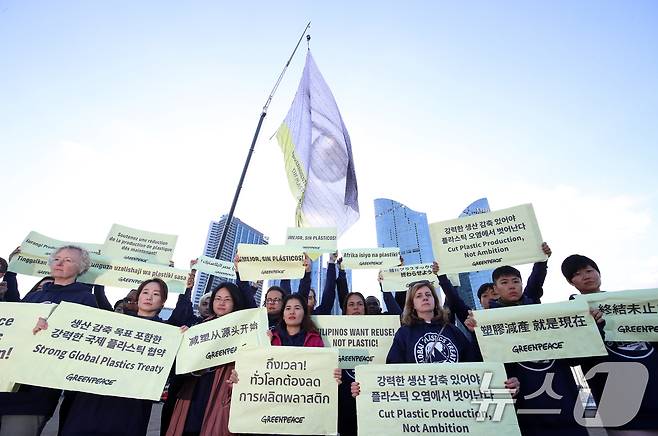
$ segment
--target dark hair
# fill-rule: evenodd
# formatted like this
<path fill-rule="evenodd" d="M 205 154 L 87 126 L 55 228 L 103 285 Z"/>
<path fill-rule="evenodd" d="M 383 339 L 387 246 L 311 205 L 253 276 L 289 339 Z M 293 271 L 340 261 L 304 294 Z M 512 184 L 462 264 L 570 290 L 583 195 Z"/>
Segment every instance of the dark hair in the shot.
<path fill-rule="evenodd" d="M 0 257 L 0 273 L 6 273 L 8 268 L 8 264 L 6 260 L 5 259 Z"/>
<path fill-rule="evenodd" d="M 317 327 L 311 319 L 311 315 L 308 309 L 308 304 L 306 298 L 299 294 L 289 294 L 284 297 L 282 304 L 281 310 L 279 314 L 279 318 L 278 325 L 280 329 L 286 329 L 286 325 L 285 320 L 284 313 L 287 302 L 294 299 L 300 302 L 303 309 L 304 315 L 301 325 L 301 329 L 306 332 L 316 332 L 318 331 Z"/>
<path fill-rule="evenodd" d="M 267 305 L 266 304 L 267 295 L 272 291 L 277 291 L 281 293 L 282 294 L 282 298 L 286 296 L 288 294 L 287 293 L 283 288 L 279 286 L 273 285 L 268 288 L 264 295 L 263 300 L 263 306 Z"/>
<path fill-rule="evenodd" d="M 506 265 L 496 268 L 492 273 L 492 281 L 495 283 L 500 277 L 505 276 L 512 276 L 517 278 L 522 279 L 520 271 L 515 268 L 511 266 Z"/>
<path fill-rule="evenodd" d="M 366 300 L 362 293 L 358 292 L 349 292 L 345 297 L 342 303 L 341 309 L 343 314 L 345 314 L 347 310 L 347 303 L 350 297 L 354 295 L 358 296 L 363 302 L 364 309 L 366 306 Z"/>
<path fill-rule="evenodd" d="M 123 305 L 127 302 L 125 298 L 119 300 L 114 304 L 113 308 L 115 312 L 116 310 L 119 305 Z"/>
<path fill-rule="evenodd" d="M 591 259 L 585 256 L 577 254 L 568 256 L 562 263 L 561 268 L 562 273 L 566 279 L 570 282 L 578 271 L 589 266 L 595 269 L 600 275 L 600 271 L 596 263 Z"/>
<path fill-rule="evenodd" d="M 168 294 L 168 288 L 166 283 L 162 279 L 158 278 L 152 278 L 142 282 L 139 286 L 137 290 L 138 294 L 137 295 L 138 300 L 145 286 L 151 283 L 157 283 L 160 288 L 160 292 L 163 304 L 167 300 Z"/>
<path fill-rule="evenodd" d="M 212 291 L 209 304 L 210 311 L 214 316 L 210 319 L 214 319 L 217 315 L 214 311 L 213 302 L 218 291 L 223 288 L 228 290 L 230 294 L 233 301 L 233 308 L 232 312 L 238 311 L 246 308 L 245 302 L 243 298 L 242 294 L 240 290 L 236 284 L 228 282 L 221 283 Z"/>
<path fill-rule="evenodd" d="M 444 309 L 440 306 L 440 302 L 434 286 L 431 283 L 419 282 L 409 288 L 406 295 L 404 308 L 401 320 L 401 325 L 411 325 L 424 323 L 424 320 L 420 319 L 413 305 L 413 302 L 416 292 L 423 287 L 430 288 L 435 304 L 432 322 L 438 322 L 442 324 L 450 324 L 449 312 Z"/>
<path fill-rule="evenodd" d="M 493 289 L 494 284 L 492 283 L 483 283 L 479 288 L 477 292 L 477 296 L 479 300 L 480 299 L 484 293 L 488 291 L 489 289 Z"/>

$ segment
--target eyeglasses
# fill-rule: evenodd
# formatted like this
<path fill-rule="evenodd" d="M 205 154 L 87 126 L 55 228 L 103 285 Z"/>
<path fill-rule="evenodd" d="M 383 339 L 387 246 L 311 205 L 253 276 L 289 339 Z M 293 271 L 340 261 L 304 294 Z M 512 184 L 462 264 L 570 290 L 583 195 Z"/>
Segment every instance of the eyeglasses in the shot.
<path fill-rule="evenodd" d="M 282 299 L 280 298 L 268 298 L 265 300 L 266 304 L 274 304 L 282 302 Z"/>
<path fill-rule="evenodd" d="M 219 297 L 214 299 L 214 302 L 223 303 L 227 303 L 232 302 L 232 298 L 229 297 L 225 298 L 219 298 Z"/>

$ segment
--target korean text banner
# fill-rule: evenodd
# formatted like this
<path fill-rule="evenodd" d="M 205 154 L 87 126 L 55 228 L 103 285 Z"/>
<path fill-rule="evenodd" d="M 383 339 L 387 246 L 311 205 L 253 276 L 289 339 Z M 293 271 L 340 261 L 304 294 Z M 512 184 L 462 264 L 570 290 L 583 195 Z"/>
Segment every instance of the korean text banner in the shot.
<path fill-rule="evenodd" d="M 270 341 L 267 335 L 268 325 L 267 312 L 265 308 L 258 308 L 233 312 L 211 321 L 199 324 L 186 331 L 176 359 L 176 374 L 182 374 L 224 364 L 235 360 L 242 351 L 251 349 L 261 346 L 269 346 Z"/>
<path fill-rule="evenodd" d="M 152 263 L 169 266 L 177 240 L 177 236 L 146 231 L 131 228 L 116 224 L 113 225 L 106 238 L 103 250 L 103 254 L 112 258 L 122 259 L 126 261 L 137 262 Z"/>
<path fill-rule="evenodd" d="M 187 278 L 187 271 L 161 265 L 130 262 L 109 259 L 102 256 L 92 256 L 91 268 L 84 274 L 78 277 L 78 281 L 85 283 L 132 289 L 137 288 L 142 281 L 156 277 L 164 280 L 170 293 L 179 293 L 184 292 Z M 21 253 L 13 257 L 9 265 L 9 270 L 21 274 L 43 277 L 51 274 L 47 262 L 47 257 L 37 256 Z"/>
<path fill-rule="evenodd" d="M 391 268 L 400 264 L 400 252 L 399 248 L 365 248 L 361 249 L 347 249 L 341 250 L 343 268 L 350 269 L 378 269 Z"/>
<path fill-rule="evenodd" d="M 286 246 L 295 247 L 300 249 L 307 254 L 312 253 L 324 253 L 335 252 L 337 248 L 337 229 L 334 227 L 292 227 L 287 229 Z"/>
<path fill-rule="evenodd" d="M 403 266 L 393 268 L 381 271 L 382 287 L 384 291 L 392 291 L 407 290 L 410 284 L 419 281 L 429 281 L 435 288 L 438 287 L 438 276 L 432 272 L 432 263 L 427 264 L 422 264 Z"/>
<path fill-rule="evenodd" d="M 400 320 L 398 316 L 381 315 L 351 316 L 318 315 L 312 317 L 318 328 L 326 347 L 339 348 L 339 367 L 345 369 L 351 369 L 358 365 L 376 363 L 385 363 L 388 352 L 391 346 L 396 332 L 400 326 Z"/>
<path fill-rule="evenodd" d="M 238 244 L 239 266 L 239 273 L 242 280 L 249 281 L 255 281 L 265 279 L 295 279 L 303 277 L 305 272 L 304 263 L 304 254 L 300 249 L 293 247 L 269 245 L 247 244 Z"/>
<path fill-rule="evenodd" d="M 333 376 L 333 370 L 337 368 L 338 352 L 331 349 L 311 347 L 285 347 L 281 346 L 246 351 L 240 355 L 236 361 L 235 369 L 239 377 L 239 382 L 233 386 L 230 414 L 229 428 L 232 433 L 251 433 L 316 435 L 337 434 L 337 383 Z"/>
<path fill-rule="evenodd" d="M 61 302 L 48 319 L 48 329 L 37 333 L 27 342 L 30 352 L 21 354 L 15 374 L 15 382 L 25 384 L 105 395 L 140 399 L 159 400 L 182 337 L 179 328 L 156 322 L 67 302 Z"/>
<path fill-rule="evenodd" d="M 74 245 L 85 249 L 92 255 L 101 255 L 102 244 L 71 242 L 54 239 L 34 231 L 31 231 L 23 241 L 20 246 L 21 252 L 43 257 L 47 257 L 58 248 L 67 245 Z"/>
<path fill-rule="evenodd" d="M 430 224 L 430 233 L 434 253 L 443 273 L 454 273 L 476 271 L 494 268 L 504 265 L 513 265 L 531 263 L 548 259 L 541 249 L 542 239 L 532 205 L 526 204 L 511 208 Z"/>
<path fill-rule="evenodd" d="M 605 340 L 613 342 L 638 341 L 658 342 L 658 289 L 642 289 L 611 292 L 600 292 L 584 295 L 577 295 L 576 300 L 586 300 L 590 308 L 600 310 L 603 314 L 605 322 L 604 330 L 605 334 Z"/>
<path fill-rule="evenodd" d="M 367 429 L 367 434 L 380 435 L 427 434 L 466 434 L 480 436 L 521 436 L 510 394 L 502 388 L 507 377 L 502 363 L 446 363 L 442 364 L 405 364 L 360 366 L 355 369 L 356 379 L 360 385 L 360 394 L 357 398 L 358 429 Z"/>
<path fill-rule="evenodd" d="M 38 318 L 47 318 L 50 313 L 56 306 L 52 304 L 18 303 L 0 302 L 0 392 L 11 392 L 13 388 L 13 372 L 18 368 L 23 357 L 29 350 L 26 344 L 32 337 L 32 330 L 36 325 Z"/>
<path fill-rule="evenodd" d="M 233 263 L 205 256 L 199 256 L 196 263 L 193 268 L 198 271 L 218 277 L 234 279 L 236 278 L 235 267 Z"/>
<path fill-rule="evenodd" d="M 526 305 L 475 311 L 473 312 L 477 325 L 475 331 L 480 349 L 484 360 L 504 363 L 539 360 L 603 355 L 607 354 L 600 333 L 585 301 L 570 301 L 558 303 Z"/>

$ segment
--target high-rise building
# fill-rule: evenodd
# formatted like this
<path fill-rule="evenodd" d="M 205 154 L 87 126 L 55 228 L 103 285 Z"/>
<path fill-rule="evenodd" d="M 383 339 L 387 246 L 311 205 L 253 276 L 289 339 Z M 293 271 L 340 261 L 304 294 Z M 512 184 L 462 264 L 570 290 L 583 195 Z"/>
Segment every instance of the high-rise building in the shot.
<path fill-rule="evenodd" d="M 459 274 L 460 280 L 460 285 L 458 291 L 462 299 L 472 308 L 482 308 L 479 300 L 477 297 L 477 292 L 480 286 L 485 283 L 491 282 L 492 274 L 492 270 L 477 271 Z M 477 214 L 489 212 L 490 208 L 487 198 L 482 198 L 475 201 L 465 208 L 463 212 L 458 216 L 461 218 Z"/>
<path fill-rule="evenodd" d="M 374 200 L 377 241 L 379 247 L 399 247 L 401 255 L 404 259 L 404 263 L 408 265 L 434 262 L 434 258 L 426 213 L 415 211 L 402 204 L 392 200 L 380 198 Z"/>
<path fill-rule="evenodd" d="M 221 260 L 232 262 L 237 252 L 237 248 L 239 243 L 256 244 L 268 244 L 268 238 L 261 232 L 246 224 L 234 216 L 231 221 L 226 239 L 218 258 Z M 222 233 L 227 221 L 227 215 L 223 215 L 219 221 L 211 221 L 209 228 L 203 253 L 205 256 L 214 257 L 218 248 Z M 197 275 L 193 298 L 193 305 L 196 308 L 201 297 L 204 293 L 207 287 L 208 280 L 212 280 L 210 288 L 226 280 L 201 272 Z M 260 286 L 257 295 L 257 301 L 260 301 Z"/>

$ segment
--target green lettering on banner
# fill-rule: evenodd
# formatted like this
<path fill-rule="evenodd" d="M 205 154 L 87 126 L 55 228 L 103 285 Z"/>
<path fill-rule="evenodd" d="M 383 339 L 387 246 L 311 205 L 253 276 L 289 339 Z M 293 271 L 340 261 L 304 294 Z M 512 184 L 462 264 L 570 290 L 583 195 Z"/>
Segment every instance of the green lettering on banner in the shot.
<path fill-rule="evenodd" d="M 284 246 L 249 244 L 238 244 L 238 253 L 240 260 L 238 267 L 241 279 L 248 281 L 254 281 L 266 279 L 297 279 L 303 277 L 305 272 L 304 263 L 304 254 L 300 249 L 292 247 Z"/>
<path fill-rule="evenodd" d="M 507 377 L 502 363 L 444 363 L 439 365 L 415 364 L 375 365 L 360 366 L 355 369 L 355 377 L 360 385 L 360 395 L 356 398 L 358 429 L 368 429 L 367 434 L 393 435 L 414 434 L 468 434 L 478 436 L 500 435 L 505 436 L 521 436 L 511 395 L 501 390 Z M 488 389 L 498 389 L 497 394 L 488 393 Z"/>
<path fill-rule="evenodd" d="M 511 208 L 430 224 L 430 233 L 434 254 L 443 274 L 485 270 L 504 265 L 516 265 L 543 261 L 547 259 L 541 248 L 542 238 L 532 204 L 526 204 Z"/>
<path fill-rule="evenodd" d="M 239 382 L 233 386 L 229 424 L 229 430 L 233 433 L 255 433 L 313 435 L 337 434 L 337 384 L 332 373 L 337 366 L 338 354 L 336 350 L 312 347 L 270 347 L 245 351 L 236 360 L 235 369 L 239 376 Z"/>
<path fill-rule="evenodd" d="M 387 354 L 390 349 L 396 332 L 400 326 L 400 320 L 398 316 L 382 315 L 347 316 L 317 315 L 312 317 L 320 333 L 326 347 L 338 348 L 339 354 L 339 368 L 344 369 L 352 369 L 359 365 L 385 363 Z"/>
<path fill-rule="evenodd" d="M 586 303 L 582 301 L 570 301 L 561 303 L 537 304 L 473 311 L 477 326 L 475 331 L 483 359 L 488 362 L 516 362 L 551 359 L 595 356 L 607 354 L 599 331 Z"/>
<path fill-rule="evenodd" d="M 29 351 L 27 344 L 32 337 L 32 330 L 37 322 L 38 318 L 46 318 L 58 306 L 53 304 L 19 303 L 0 302 L 0 392 L 12 392 L 14 388 L 14 374 Z"/>
<path fill-rule="evenodd" d="M 341 250 L 343 260 L 341 265 L 346 269 L 384 269 L 394 267 L 400 265 L 400 252 L 399 248 L 363 248 L 361 249 L 347 249 Z"/>
<path fill-rule="evenodd" d="M 204 369 L 232 362 L 244 351 L 261 346 L 269 347 L 270 343 L 267 333 L 268 329 L 267 312 L 265 308 L 236 311 L 211 321 L 202 323 L 192 327 L 185 332 L 176 360 L 176 374 L 182 374 Z"/>
<path fill-rule="evenodd" d="M 156 322 L 67 302 L 61 302 L 48 318 L 48 329 L 32 336 L 31 329 L 24 345 L 29 351 L 20 355 L 13 376 L 16 383 L 129 398 L 159 400 L 182 337 L 179 328 Z"/>
<path fill-rule="evenodd" d="M 604 331 L 605 335 L 605 340 L 613 342 L 640 341 L 658 342 L 658 289 L 642 289 L 608 292 L 600 292 L 584 295 L 577 295 L 576 300 L 585 300 L 591 309 L 601 310 L 605 321 Z"/>

